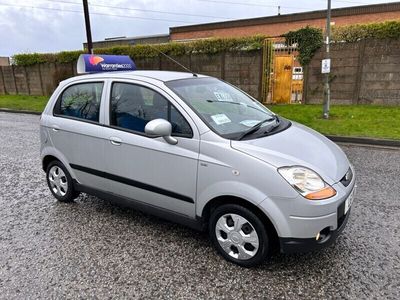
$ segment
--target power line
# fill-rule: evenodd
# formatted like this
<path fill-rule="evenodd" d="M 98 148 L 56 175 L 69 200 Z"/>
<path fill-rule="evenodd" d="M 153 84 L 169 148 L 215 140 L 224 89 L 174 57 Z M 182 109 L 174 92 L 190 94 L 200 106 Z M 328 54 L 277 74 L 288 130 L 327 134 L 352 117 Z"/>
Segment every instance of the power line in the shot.
<path fill-rule="evenodd" d="M 168 19 L 163 19 L 146 17 L 142 17 L 130 16 L 114 14 L 110 14 L 95 12 L 91 12 L 91 15 L 98 15 L 116 17 L 132 19 L 149 20 L 155 21 L 176 22 L 187 24 L 191 23 L 187 21 Z M 56 11 L 78 13 L 82 14 L 83 12 L 81 11 L 64 9 L 45 7 L 40 7 L 28 5 L 18 5 L 12 4 L 0 3 L 0 6 L 14 7 L 19 8 L 30 8 L 47 10 L 54 11 Z"/>
<path fill-rule="evenodd" d="M 278 5 L 266 4 L 250 2 L 236 2 L 228 1 L 222 0 L 224 1 L 210 0 L 196 0 L 194 1 L 207 2 L 221 4 L 228 4 L 244 6 L 254 6 L 261 7 L 276 8 L 279 6 L 282 8 L 295 9 L 302 9 L 300 10 L 309 9 L 313 9 L 315 8 L 301 7 L 297 7 L 287 6 Z"/>
<path fill-rule="evenodd" d="M 104 8 L 120 9 L 125 10 L 131 11 L 148 12 L 153 13 L 168 14 L 173 15 L 184 16 L 212 18 L 223 19 L 228 20 L 232 18 L 228 18 L 219 16 L 214 16 L 198 14 L 179 13 L 177 12 L 170 12 L 158 10 L 154 10 L 135 8 L 123 7 L 107 5 L 89 3 L 89 6 Z M 76 5 L 81 5 L 81 3 L 67 1 L 57 0 L 43 0 L 41 1 L 46 1 L 52 3 L 62 3 Z"/>

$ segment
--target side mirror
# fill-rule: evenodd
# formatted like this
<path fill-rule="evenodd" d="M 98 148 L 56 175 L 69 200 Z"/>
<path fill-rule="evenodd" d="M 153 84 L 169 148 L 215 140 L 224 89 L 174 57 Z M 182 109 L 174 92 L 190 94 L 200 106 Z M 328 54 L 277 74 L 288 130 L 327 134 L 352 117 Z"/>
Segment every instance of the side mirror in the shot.
<path fill-rule="evenodd" d="M 166 142 L 170 144 L 174 145 L 178 143 L 177 139 L 171 136 L 172 131 L 172 127 L 171 123 L 163 119 L 154 119 L 146 124 L 145 129 L 145 133 L 152 136 L 159 136 L 163 137 Z"/>

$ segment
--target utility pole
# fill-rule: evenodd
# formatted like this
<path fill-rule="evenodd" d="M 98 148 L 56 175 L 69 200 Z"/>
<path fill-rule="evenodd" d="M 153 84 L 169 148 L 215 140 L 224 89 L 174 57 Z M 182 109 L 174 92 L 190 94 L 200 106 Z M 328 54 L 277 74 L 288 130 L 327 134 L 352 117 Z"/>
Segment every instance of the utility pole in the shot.
<path fill-rule="evenodd" d="M 87 41 L 87 45 L 88 53 L 91 54 L 93 53 L 93 48 L 90 23 L 89 11 L 88 2 L 87 0 L 83 0 L 83 5 L 85 22 L 86 30 Z"/>
<path fill-rule="evenodd" d="M 331 13 L 331 0 L 327 0 L 328 2 L 327 12 L 326 33 L 326 59 L 329 63 L 329 71 L 325 72 L 325 83 L 324 96 L 323 117 L 325 119 L 329 119 L 330 101 L 330 84 L 329 80 L 330 70 L 330 41 Z"/>

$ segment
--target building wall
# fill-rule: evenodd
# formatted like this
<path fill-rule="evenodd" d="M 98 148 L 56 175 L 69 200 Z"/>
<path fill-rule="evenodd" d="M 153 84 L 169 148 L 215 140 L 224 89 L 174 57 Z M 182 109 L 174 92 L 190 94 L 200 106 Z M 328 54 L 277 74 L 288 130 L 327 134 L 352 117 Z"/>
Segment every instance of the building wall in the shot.
<path fill-rule="evenodd" d="M 10 62 L 9 57 L 0 57 L 0 66 L 6 66 L 10 65 Z"/>
<path fill-rule="evenodd" d="M 170 28 L 170 32 L 171 40 L 186 40 L 216 37 L 228 37 L 249 36 L 259 34 L 274 37 L 287 33 L 288 31 L 300 29 L 308 25 L 316 27 L 324 28 L 326 23 L 326 10 L 280 15 L 248 19 L 192 25 L 175 27 Z M 337 26 L 365 23 L 378 22 L 400 19 L 400 2 L 395 2 L 391 3 L 387 3 L 332 9 L 332 21 Z"/>
<path fill-rule="evenodd" d="M 175 40 L 198 39 L 214 37 L 227 37 L 250 36 L 260 34 L 272 37 L 283 35 L 289 31 L 296 30 L 308 26 L 324 28 L 326 25 L 326 19 L 322 18 L 316 19 L 299 21 L 257 25 L 249 26 L 236 26 L 228 28 L 196 30 L 185 32 L 171 32 L 171 40 Z M 335 22 L 335 26 L 340 26 L 354 24 L 386 21 L 391 20 L 400 20 L 400 11 L 397 12 L 376 13 L 361 15 L 337 17 L 332 17 L 332 22 Z"/>

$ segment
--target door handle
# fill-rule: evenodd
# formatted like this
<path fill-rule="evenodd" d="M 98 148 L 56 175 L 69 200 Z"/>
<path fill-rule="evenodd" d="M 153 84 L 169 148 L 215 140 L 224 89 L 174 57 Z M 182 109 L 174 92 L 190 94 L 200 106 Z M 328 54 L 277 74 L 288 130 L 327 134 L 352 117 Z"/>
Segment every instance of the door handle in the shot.
<path fill-rule="evenodd" d="M 52 130 L 56 132 L 60 130 L 60 127 L 57 125 L 52 125 Z"/>
<path fill-rule="evenodd" d="M 122 140 L 120 138 L 116 137 L 110 137 L 109 139 L 112 145 L 119 146 L 122 144 Z"/>

